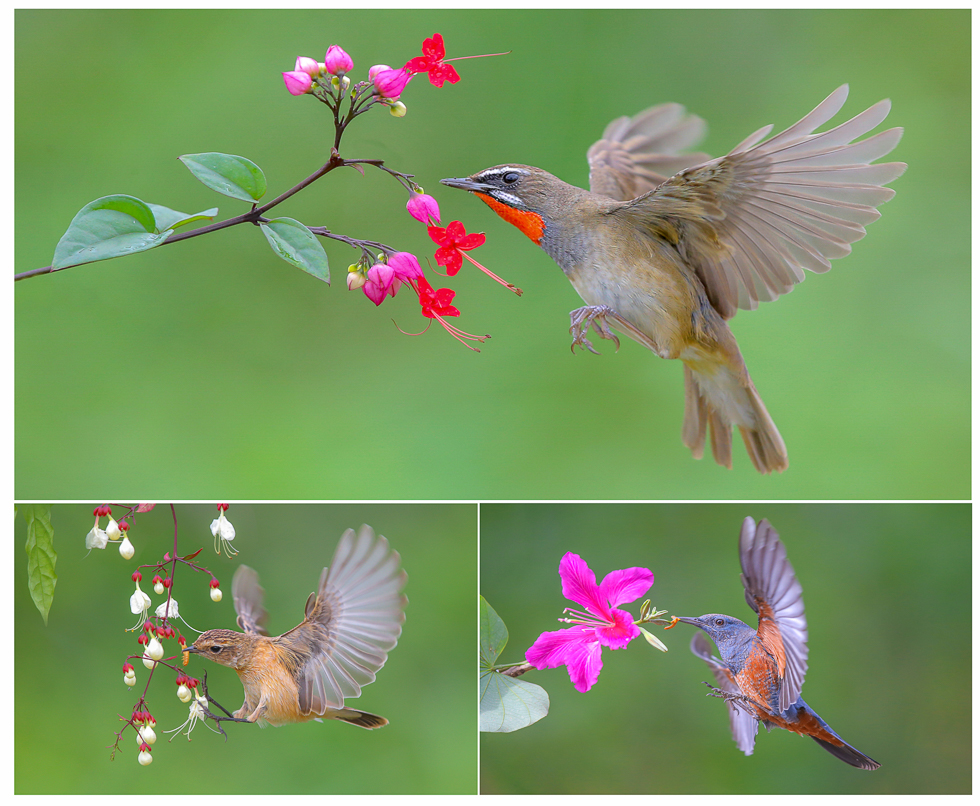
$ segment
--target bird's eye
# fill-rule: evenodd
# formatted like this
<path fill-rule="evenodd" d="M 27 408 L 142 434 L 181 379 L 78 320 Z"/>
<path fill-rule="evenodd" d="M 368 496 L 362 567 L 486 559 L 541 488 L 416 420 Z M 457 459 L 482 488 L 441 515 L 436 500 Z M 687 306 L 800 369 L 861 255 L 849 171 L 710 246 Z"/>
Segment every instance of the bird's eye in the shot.
<path fill-rule="evenodd" d="M 715 621 L 716 626 L 720 627 L 724 626 L 725 622 L 723 618 L 716 618 Z"/>
<path fill-rule="evenodd" d="M 222 647 L 216 645 L 212 645 L 210 648 L 211 652 L 216 654 L 221 652 L 222 651 Z"/>
<path fill-rule="evenodd" d="M 513 184 L 517 182 L 520 178 L 520 174 L 512 171 L 507 173 L 503 175 L 502 179 L 505 184 Z"/>

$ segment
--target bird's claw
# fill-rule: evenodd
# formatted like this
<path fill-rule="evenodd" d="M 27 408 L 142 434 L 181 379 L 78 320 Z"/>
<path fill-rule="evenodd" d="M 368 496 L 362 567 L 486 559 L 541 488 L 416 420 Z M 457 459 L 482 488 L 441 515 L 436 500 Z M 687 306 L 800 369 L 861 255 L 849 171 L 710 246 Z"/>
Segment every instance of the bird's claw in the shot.
<path fill-rule="evenodd" d="M 570 326 L 569 331 L 573 338 L 571 349 L 573 353 L 576 346 L 583 346 L 594 354 L 600 354 L 592 345 L 587 336 L 590 326 L 600 338 L 614 341 L 617 351 L 621 345 L 617 336 L 610 330 L 606 321 L 606 316 L 611 314 L 615 316 L 615 312 L 607 306 L 587 306 L 575 310 L 570 313 Z"/>
<path fill-rule="evenodd" d="M 706 681 L 702 681 L 709 689 L 707 696 L 721 698 L 728 704 L 741 710 L 750 715 L 754 715 L 752 710 L 748 707 L 750 703 L 749 699 L 743 694 L 736 692 L 726 691 L 713 686 Z"/>

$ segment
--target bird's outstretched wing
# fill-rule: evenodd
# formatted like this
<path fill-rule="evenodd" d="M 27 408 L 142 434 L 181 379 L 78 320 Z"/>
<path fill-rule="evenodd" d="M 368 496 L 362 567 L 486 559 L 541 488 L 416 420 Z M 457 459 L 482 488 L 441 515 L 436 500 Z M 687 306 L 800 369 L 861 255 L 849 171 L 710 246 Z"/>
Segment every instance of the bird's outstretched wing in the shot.
<path fill-rule="evenodd" d="M 684 107 L 675 103 L 667 103 L 647 109 L 632 118 L 626 117 L 617 118 L 607 126 L 601 139 L 588 150 L 591 192 L 617 200 L 626 201 L 648 192 L 682 169 L 710 159 L 706 153 L 677 153 L 701 141 L 706 129 L 705 122 L 697 116 L 687 115 Z"/>
<path fill-rule="evenodd" d="M 407 598 L 400 593 L 407 580 L 407 575 L 400 567 L 400 555 L 390 549 L 386 538 L 375 535 L 370 527 L 362 526 L 358 533 L 348 529 L 340 540 L 331 565 L 323 570 L 317 594 L 307 601 L 305 622 L 277 639 L 298 661 L 299 707 L 304 714 L 322 714 L 328 709 L 342 708 L 345 699 L 359 696 L 362 687 L 374 681 L 376 673 L 386 662 L 387 654 L 396 644 L 401 632 Z"/>
<path fill-rule="evenodd" d="M 796 578 L 778 534 L 765 519 L 757 525 L 750 516 L 743 522 L 739 544 L 742 573 L 741 577 L 747 603 L 759 616 L 758 636 L 776 661 L 781 680 L 779 695 L 779 710 L 784 711 L 799 698 L 807 668 L 807 626 L 802 595 L 802 587 Z"/>
<path fill-rule="evenodd" d="M 737 694 L 742 693 L 736 683 L 728 666 L 718 658 L 712 655 L 710 643 L 702 631 L 697 631 L 692 639 L 690 647 L 693 654 L 705 661 L 713 673 L 720 688 L 725 691 Z M 737 747 L 747 755 L 752 755 L 760 721 L 749 713 L 730 702 L 725 702 L 729 712 L 731 731 Z"/>
<path fill-rule="evenodd" d="M 831 268 L 830 260 L 850 253 L 852 244 L 865 236 L 865 226 L 881 216 L 875 208 L 895 196 L 893 190 L 883 187 L 900 176 L 907 166 L 901 162 L 870 164 L 890 152 L 901 139 L 903 129 L 895 127 L 853 143 L 881 123 L 889 113 L 890 101 L 884 100 L 826 132 L 813 133 L 841 109 L 849 90 L 844 84 L 795 125 L 761 143 L 773 127 L 764 127 L 739 144 L 728 155 L 681 171 L 651 192 L 624 208 L 623 213 L 659 236 L 673 242 L 704 284 L 710 302 L 725 319 L 733 317 L 738 308 L 752 309 L 789 291 L 804 278 L 804 269 L 823 273 Z"/>
<path fill-rule="evenodd" d="M 268 635 L 265 627 L 267 613 L 263 606 L 264 591 L 259 584 L 257 572 L 249 567 L 242 564 L 236 571 L 232 583 L 232 592 L 234 605 L 237 616 L 237 623 L 240 629 L 247 633 L 255 633 L 261 635 Z"/>

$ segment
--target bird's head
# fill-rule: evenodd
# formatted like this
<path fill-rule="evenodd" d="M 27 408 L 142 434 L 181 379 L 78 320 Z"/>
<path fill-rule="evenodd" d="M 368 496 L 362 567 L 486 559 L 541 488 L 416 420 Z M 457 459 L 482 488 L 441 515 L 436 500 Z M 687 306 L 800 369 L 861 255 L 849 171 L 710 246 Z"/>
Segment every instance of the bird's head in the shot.
<path fill-rule="evenodd" d="M 695 626 L 703 630 L 708 634 L 723 653 L 728 648 L 733 648 L 755 634 L 754 630 L 748 625 L 738 619 L 721 614 L 708 614 L 698 617 L 678 617 L 677 621 Z"/>
<path fill-rule="evenodd" d="M 187 652 L 200 654 L 220 664 L 233 668 L 240 668 L 243 663 L 249 637 L 242 633 L 224 629 L 216 629 L 203 632 L 192 645 L 187 648 Z"/>
<path fill-rule="evenodd" d="M 516 164 L 508 164 L 491 167 L 465 178 L 450 178 L 441 180 L 442 184 L 474 193 L 502 218 L 515 226 L 539 246 L 546 229 L 560 212 L 563 197 L 571 187 L 554 176 L 540 169 L 531 166 Z"/>

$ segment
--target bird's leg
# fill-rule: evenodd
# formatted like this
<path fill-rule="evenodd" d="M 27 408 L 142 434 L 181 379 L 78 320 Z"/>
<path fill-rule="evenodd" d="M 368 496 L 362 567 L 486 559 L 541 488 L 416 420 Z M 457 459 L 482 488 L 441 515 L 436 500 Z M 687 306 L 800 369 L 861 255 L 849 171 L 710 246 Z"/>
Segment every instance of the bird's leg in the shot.
<path fill-rule="evenodd" d="M 755 713 L 754 709 L 750 710 L 751 700 L 747 697 L 739 692 L 724 691 L 711 685 L 707 681 L 702 681 L 709 689 L 707 696 L 722 698 L 727 703 L 743 711 L 747 714 L 754 717 Z"/>
<path fill-rule="evenodd" d="M 646 335 L 607 305 L 581 307 L 570 313 L 570 333 L 573 337 L 571 348 L 573 353 L 576 346 L 583 346 L 593 353 L 598 354 L 588 339 L 587 335 L 590 325 L 599 337 L 614 341 L 618 351 L 620 344 L 619 339 L 609 328 L 610 321 L 622 332 L 657 354 L 662 355 L 656 344 Z"/>
<path fill-rule="evenodd" d="M 227 716 L 221 717 L 217 716 L 212 713 L 206 708 L 202 708 L 206 716 L 214 720 L 220 729 L 220 721 L 248 722 L 248 719 L 241 718 L 234 716 L 211 696 L 208 691 L 206 681 L 207 675 L 205 671 L 202 680 L 202 693 L 208 702 L 214 705 Z"/>
<path fill-rule="evenodd" d="M 570 313 L 570 320 L 571 324 L 569 331 L 573 338 L 571 348 L 573 353 L 576 346 L 583 346 L 591 352 L 598 355 L 598 351 L 594 349 L 587 336 L 590 325 L 597 335 L 604 339 L 614 340 L 618 352 L 620 344 L 618 337 L 607 327 L 606 316 L 616 313 L 607 306 L 587 306 L 575 310 Z"/>

